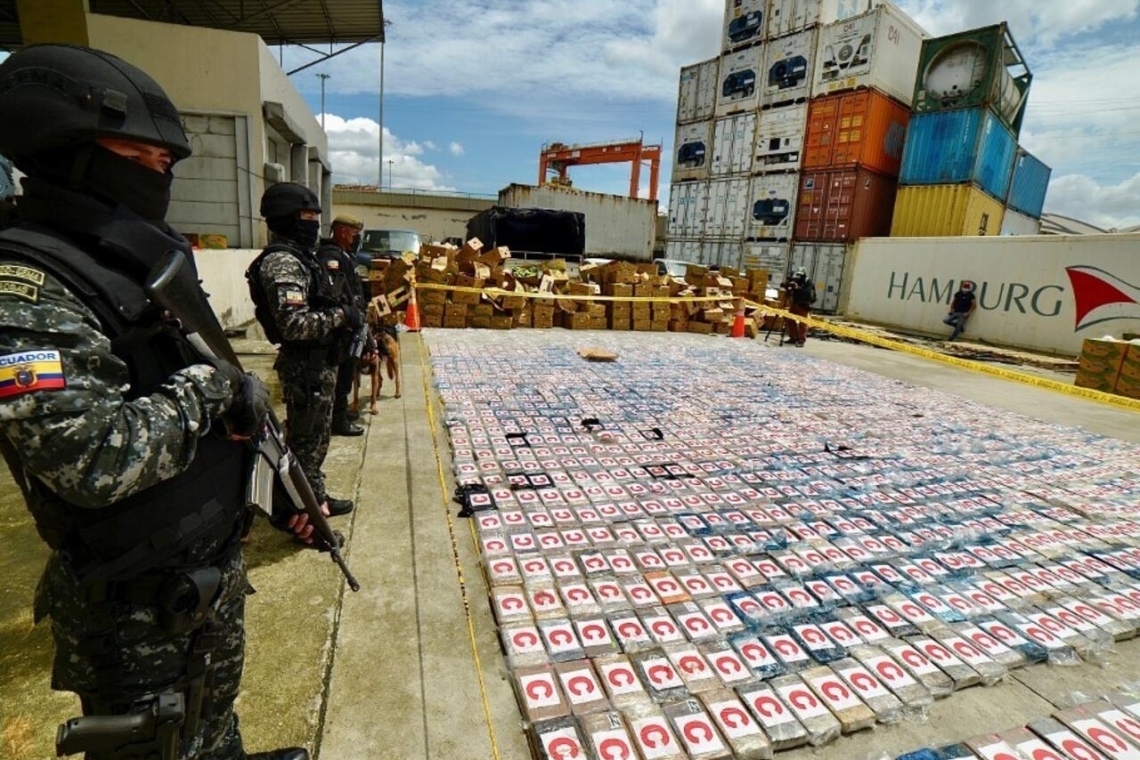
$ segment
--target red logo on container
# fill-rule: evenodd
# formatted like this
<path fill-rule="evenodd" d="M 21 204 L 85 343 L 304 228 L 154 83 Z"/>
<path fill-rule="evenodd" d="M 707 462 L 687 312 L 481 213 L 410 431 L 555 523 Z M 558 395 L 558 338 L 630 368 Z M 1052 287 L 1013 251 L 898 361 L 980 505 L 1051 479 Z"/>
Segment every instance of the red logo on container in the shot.
<path fill-rule="evenodd" d="M 1075 331 L 1079 331 L 1097 324 L 1114 320 L 1140 317 L 1140 287 L 1127 282 L 1099 268 L 1090 266 L 1076 266 L 1065 269 L 1073 288 L 1076 308 Z"/>

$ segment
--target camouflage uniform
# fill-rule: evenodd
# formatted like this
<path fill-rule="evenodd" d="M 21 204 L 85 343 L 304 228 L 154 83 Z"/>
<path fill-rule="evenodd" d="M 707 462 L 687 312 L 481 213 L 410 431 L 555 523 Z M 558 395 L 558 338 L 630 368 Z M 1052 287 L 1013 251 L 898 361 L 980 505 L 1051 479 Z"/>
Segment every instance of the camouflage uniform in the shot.
<path fill-rule="evenodd" d="M 315 254 L 291 246 L 292 251 L 275 250 L 270 246 L 257 272 L 274 325 L 281 338 L 281 349 L 274 366 L 278 373 L 287 410 L 287 443 L 304 471 L 319 501 L 326 500 L 325 475 L 322 468 L 328 449 L 340 343 L 348 338 L 347 318 L 336 302 L 331 278 L 316 266 Z M 305 257 L 312 267 L 297 257 Z"/>
<path fill-rule="evenodd" d="M 25 493 L 38 486 L 85 512 L 103 509 L 164 483 L 185 470 L 198 454 L 202 440 L 231 401 L 229 382 L 209 365 L 197 364 L 178 371 L 151 394 L 127 400 L 130 383 L 127 364 L 115 354 L 94 313 L 55 278 L 24 262 L 6 260 L 0 251 L 0 448 Z M 35 594 L 35 622 L 50 615 L 55 648 L 52 688 L 79 693 L 87 713 L 94 699 L 124 703 L 167 689 L 185 675 L 188 652 L 197 632 L 174 635 L 160 625 L 155 605 L 121 602 L 93 607 L 88 588 L 80 584 L 66 552 L 52 553 Z M 228 553 L 210 628 L 217 637 L 212 685 L 216 699 L 196 734 L 184 747 L 191 757 L 213 760 L 237 760 L 244 757 L 232 704 L 238 692 L 242 668 L 244 599 L 248 589 L 240 550 Z M 184 567 L 207 564 L 234 541 L 218 535 L 166 560 Z M 93 652 L 93 641 L 113 641 L 111 651 Z M 233 444 L 233 456 L 242 457 L 242 447 Z M 234 511 L 233 522 L 240 523 L 241 511 Z M 240 489 L 231 501 L 240 501 Z"/>

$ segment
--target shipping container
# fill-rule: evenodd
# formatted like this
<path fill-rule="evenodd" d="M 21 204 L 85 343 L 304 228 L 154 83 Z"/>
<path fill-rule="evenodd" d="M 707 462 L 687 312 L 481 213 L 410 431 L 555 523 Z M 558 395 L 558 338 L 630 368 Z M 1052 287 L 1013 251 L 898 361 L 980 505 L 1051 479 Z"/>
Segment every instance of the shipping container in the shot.
<path fill-rule="evenodd" d="M 913 97 L 917 67 L 923 40 L 927 35 L 921 27 L 896 6 L 887 3 L 859 16 L 822 27 L 820 31 L 812 94 L 818 96 L 868 87 L 877 89 L 909 106 Z"/>
<path fill-rule="evenodd" d="M 768 11 L 767 34 L 768 39 L 774 39 L 798 32 L 804 29 L 829 24 L 862 14 L 881 4 L 884 0 L 770 0 Z"/>
<path fill-rule="evenodd" d="M 899 188 L 891 230 L 891 237 L 929 237 L 996 236 L 1000 234 L 1004 212 L 1003 205 L 973 184 L 904 186 Z"/>
<path fill-rule="evenodd" d="M 801 267 L 805 269 L 809 280 L 816 285 L 817 300 L 812 309 L 818 312 L 835 313 L 839 303 L 844 270 L 848 255 L 848 246 L 841 243 L 796 243 L 791 247 L 789 266 L 791 272 Z"/>
<path fill-rule="evenodd" d="M 741 254 L 742 245 L 739 239 L 721 240 L 706 240 L 700 243 L 700 251 L 694 263 L 700 264 L 711 267 L 730 266 L 735 266 L 734 262 L 739 261 Z"/>
<path fill-rule="evenodd" d="M 512 184 L 499 192 L 499 205 L 512 209 L 532 208 L 576 212 L 584 215 L 586 254 L 604 256 L 614 254 L 647 260 L 651 259 L 656 233 L 658 202 L 546 185 L 540 187 Z"/>
<path fill-rule="evenodd" d="M 790 243 L 757 242 L 744 242 L 742 259 L 738 268 L 742 269 L 757 268 L 769 270 L 769 281 L 774 285 L 783 281 L 789 263 Z"/>
<path fill-rule="evenodd" d="M 904 106 L 873 88 L 816 98 L 810 105 L 806 135 L 804 169 L 835 169 L 864 167 L 889 176 L 898 176 L 911 112 Z"/>
<path fill-rule="evenodd" d="M 799 191 L 799 173 L 794 173 L 760 175 L 752 179 L 751 190 L 745 210 L 746 214 L 745 239 L 750 241 L 781 240 L 790 240 L 795 229 L 794 222 L 797 195 Z"/>
<path fill-rule="evenodd" d="M 761 112 L 757 120 L 753 171 L 757 173 L 788 171 L 797 171 L 802 165 L 804 141 L 808 115 L 809 103 L 800 103 L 772 108 Z"/>
<path fill-rule="evenodd" d="M 753 152 L 758 113 L 752 112 L 727 117 L 716 121 L 714 125 L 710 173 L 713 178 L 751 173 L 753 166 Z"/>
<path fill-rule="evenodd" d="M 1031 154 L 1019 147 L 1016 156 L 1007 204 L 1009 208 L 1035 218 L 1041 218 L 1052 169 Z"/>
<path fill-rule="evenodd" d="M 701 254 L 701 241 L 697 239 L 669 239 L 666 244 L 666 253 L 665 258 L 675 260 L 686 261 L 696 263 Z"/>
<path fill-rule="evenodd" d="M 1030 216 L 1019 212 L 1011 208 L 1007 208 L 1004 214 L 1000 232 L 1001 236 L 1014 236 L 1037 235 L 1041 234 L 1041 222 L 1040 218 Z"/>
<path fill-rule="evenodd" d="M 914 93 L 913 110 L 917 113 L 927 113 L 952 109 L 981 107 L 993 110 L 1016 135 L 1020 132 L 1032 76 L 1006 24 L 995 25 L 928 40 L 923 44 Z"/>
<path fill-rule="evenodd" d="M 692 180 L 707 180 L 709 176 L 712 156 L 712 138 L 713 122 L 710 120 L 678 126 L 674 148 L 672 182 Z"/>
<path fill-rule="evenodd" d="M 750 194 L 750 178 L 746 176 L 715 180 L 710 183 L 709 211 L 707 212 L 703 237 L 724 239 L 729 238 L 741 239 L 744 234 Z"/>
<path fill-rule="evenodd" d="M 719 57 L 681 68 L 678 104 L 678 123 L 686 123 L 711 119 L 714 114 L 719 81 L 720 58 Z"/>
<path fill-rule="evenodd" d="M 909 124 L 899 181 L 905 185 L 955 184 L 973 182 L 995 198 L 1004 200 L 1008 195 L 1017 145 L 1014 136 L 989 109 L 975 108 L 913 115 Z"/>
<path fill-rule="evenodd" d="M 862 168 L 833 171 L 805 171 L 802 176 L 796 214 L 795 237 L 796 241 L 835 242 L 853 242 L 859 238 L 884 236 L 890 233 L 897 187 L 897 179 Z"/>
<path fill-rule="evenodd" d="M 718 118 L 740 112 L 753 112 L 759 109 L 764 46 L 760 44 L 722 56 L 719 77 L 719 83 L 715 113 Z"/>
<path fill-rule="evenodd" d="M 724 27 L 722 37 L 722 51 L 726 53 L 761 42 L 765 36 L 767 21 L 767 10 L 768 0 L 727 0 L 725 7 Z"/>
<path fill-rule="evenodd" d="M 698 238 L 703 235 L 710 194 L 709 182 L 697 181 L 673 184 L 670 191 L 667 237 L 671 239 L 678 238 Z"/>
<path fill-rule="evenodd" d="M 777 40 L 769 41 L 765 46 L 764 78 L 761 95 L 761 106 L 767 108 L 807 100 L 811 95 L 812 83 L 818 38 L 818 27 L 812 27 Z"/>

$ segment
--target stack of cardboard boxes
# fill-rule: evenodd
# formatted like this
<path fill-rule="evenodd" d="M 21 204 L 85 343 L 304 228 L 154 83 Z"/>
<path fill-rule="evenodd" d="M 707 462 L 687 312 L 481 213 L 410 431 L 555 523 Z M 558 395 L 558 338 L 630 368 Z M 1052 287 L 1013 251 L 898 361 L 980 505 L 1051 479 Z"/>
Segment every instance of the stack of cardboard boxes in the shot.
<path fill-rule="evenodd" d="M 1140 400 L 1140 345 L 1128 342 L 1089 339 L 1084 341 L 1075 385 Z"/>

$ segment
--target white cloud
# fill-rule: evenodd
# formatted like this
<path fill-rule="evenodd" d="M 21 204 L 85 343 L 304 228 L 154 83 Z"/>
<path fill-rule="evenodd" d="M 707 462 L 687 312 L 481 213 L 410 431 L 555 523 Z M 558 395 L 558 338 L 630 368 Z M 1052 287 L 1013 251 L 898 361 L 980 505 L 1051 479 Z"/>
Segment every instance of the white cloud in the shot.
<path fill-rule="evenodd" d="M 456 142 L 451 142 L 449 146 L 450 153 L 454 156 L 463 156 L 465 153 L 465 149 L 460 143 Z"/>
<path fill-rule="evenodd" d="M 977 27 L 1008 21 L 1015 40 L 1025 53 L 1028 42 L 1037 47 L 1049 45 L 1063 38 L 1100 29 L 1111 23 L 1136 19 L 1140 6 L 1140 0 L 1031 0 L 996 2 L 992 0 L 901 0 L 897 3 L 909 13 L 932 34 L 940 35 Z"/>
<path fill-rule="evenodd" d="M 439 147 L 432 141 L 428 140 L 423 142 L 423 147 L 429 150 L 434 151 L 438 151 Z"/>
<path fill-rule="evenodd" d="M 1066 215 L 1106 229 L 1122 229 L 1140 224 L 1140 172 L 1119 184 L 1105 185 L 1081 174 L 1068 175 L 1055 179 L 1051 184 L 1049 190 L 1048 207 Z"/>
<path fill-rule="evenodd" d="M 326 129 L 333 172 L 333 182 L 340 184 L 357 184 L 376 185 L 379 179 L 379 130 L 377 122 L 369 118 L 355 118 L 347 120 L 334 114 L 327 114 Z M 402 141 L 385 128 L 383 145 L 384 149 L 384 186 L 430 190 L 455 190 L 446 183 L 443 175 L 438 168 L 419 159 L 424 150 L 419 143 Z"/>

